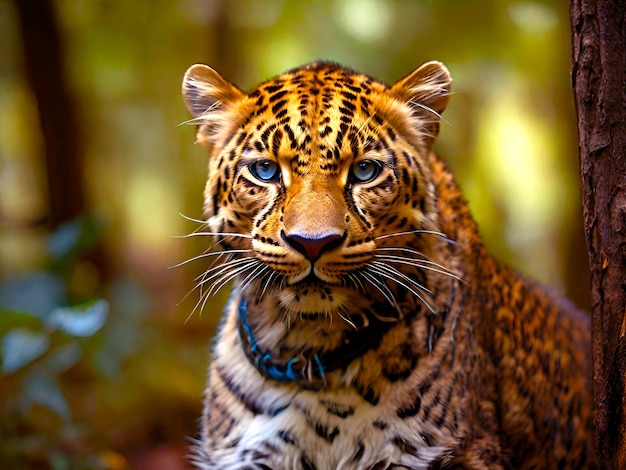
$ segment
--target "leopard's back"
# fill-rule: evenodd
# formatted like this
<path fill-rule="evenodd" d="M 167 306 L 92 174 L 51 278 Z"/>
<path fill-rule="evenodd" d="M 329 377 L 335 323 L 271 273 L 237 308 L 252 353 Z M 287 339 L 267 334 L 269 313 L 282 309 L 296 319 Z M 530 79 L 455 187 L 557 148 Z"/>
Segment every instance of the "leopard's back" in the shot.
<path fill-rule="evenodd" d="M 552 290 L 525 278 L 515 271 L 499 262 L 488 253 L 479 236 L 475 223 L 450 171 L 440 158 L 431 155 L 434 179 L 440 195 L 439 211 L 442 223 L 454 238 L 470 240 L 471 252 L 474 258 L 471 271 L 465 271 L 465 279 L 471 279 L 471 292 L 464 298 L 464 309 L 481 316 L 479 336 L 481 343 L 494 363 L 501 442 L 509 453 L 508 461 L 511 468 L 595 468 L 593 442 L 593 412 L 591 388 L 590 317 Z"/>
<path fill-rule="evenodd" d="M 195 459 L 200 468 L 384 469 L 389 468 L 592 468 L 588 319 L 570 306 L 496 261 L 487 253 L 466 203 L 444 162 L 431 151 L 449 95 L 450 76 L 441 63 L 427 63 L 391 86 L 335 64 L 321 62 L 300 67 L 264 83 L 250 93 L 243 92 L 206 66 L 193 66 L 182 84 L 186 103 L 198 124 L 198 140 L 212 149 L 205 195 L 206 230 L 219 238 L 221 263 L 208 268 L 200 281 L 209 295 L 234 279 L 234 289 L 216 338 L 206 394 L 201 440 Z"/>

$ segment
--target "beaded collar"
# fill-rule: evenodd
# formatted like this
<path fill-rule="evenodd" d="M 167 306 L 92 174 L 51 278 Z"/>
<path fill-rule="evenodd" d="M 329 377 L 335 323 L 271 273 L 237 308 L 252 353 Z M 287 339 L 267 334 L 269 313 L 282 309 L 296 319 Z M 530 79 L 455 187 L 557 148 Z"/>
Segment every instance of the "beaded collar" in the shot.
<path fill-rule="evenodd" d="M 398 323 L 393 321 L 383 321 L 370 314 L 368 326 L 352 331 L 345 336 L 342 344 L 334 350 L 326 351 L 305 350 L 300 354 L 286 361 L 273 358 L 270 353 L 261 349 L 255 339 L 247 320 L 247 302 L 241 299 L 238 308 L 238 330 L 244 352 L 249 361 L 254 365 L 261 374 L 270 379 L 285 383 L 296 383 L 304 388 L 311 389 L 322 389 L 326 384 L 325 373 L 346 367 L 355 359 L 371 348 L 377 347 L 383 335 Z M 388 313 L 389 317 L 393 317 L 393 310 L 389 307 L 382 305 L 377 305 L 372 307 L 381 312 Z"/>

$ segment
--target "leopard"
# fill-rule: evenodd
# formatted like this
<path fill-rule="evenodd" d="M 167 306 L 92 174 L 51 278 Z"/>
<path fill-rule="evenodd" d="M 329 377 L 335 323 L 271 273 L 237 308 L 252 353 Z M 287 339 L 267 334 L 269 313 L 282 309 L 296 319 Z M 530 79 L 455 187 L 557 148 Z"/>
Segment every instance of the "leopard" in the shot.
<path fill-rule="evenodd" d="M 431 469 L 595 469 L 589 317 L 554 290 L 526 278 L 488 253 L 468 204 L 447 163 L 433 149 L 452 90 L 452 77 L 441 61 L 426 62 L 391 85 L 331 61 L 317 61 L 289 70 L 246 92 L 205 64 L 192 65 L 183 77 L 183 99 L 196 130 L 196 141 L 210 151 L 201 228 L 194 234 L 214 240 L 198 258 L 206 262 L 197 283 L 202 307 L 223 287 L 232 286 L 212 346 L 199 435 L 192 451 L 192 462 L 199 469 Z"/>

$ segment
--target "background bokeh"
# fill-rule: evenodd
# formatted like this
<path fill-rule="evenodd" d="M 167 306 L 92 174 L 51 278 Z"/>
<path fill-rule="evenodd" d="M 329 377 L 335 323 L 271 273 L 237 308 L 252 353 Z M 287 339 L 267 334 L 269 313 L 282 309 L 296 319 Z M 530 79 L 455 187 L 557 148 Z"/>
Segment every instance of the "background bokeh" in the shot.
<path fill-rule="evenodd" d="M 220 292 L 201 312 L 189 315 L 198 299 L 193 280 L 206 266 L 203 260 L 169 268 L 204 251 L 210 242 L 205 238 L 178 238 L 199 226 L 184 217 L 202 219 L 202 191 L 208 154 L 197 145 L 180 96 L 181 76 L 192 63 L 206 62 L 244 89 L 294 66 L 316 59 L 332 59 L 391 83 L 428 59 L 442 60 L 452 72 L 454 91 L 436 147 L 456 173 L 492 252 L 506 263 L 566 294 L 582 307 L 587 308 L 588 276 L 580 216 L 577 137 L 569 71 L 568 2 L 495 0 L 339 0 L 335 1 L 237 0 L 154 0 L 146 3 L 117 0 L 46 0 L 56 27 L 66 105 L 46 110 L 58 122 L 75 120 L 69 139 L 79 149 L 78 160 L 58 160 L 54 179 L 46 164 L 47 143 L 59 137 L 42 131 L 43 105 L 34 92 L 27 70 L 38 60 L 24 44 L 23 6 L 32 0 L 0 0 L 0 362 L 0 468 L 129 468 L 182 469 L 189 436 L 196 436 L 210 343 L 226 292 Z M 79 200 L 80 213 L 66 220 L 51 210 L 50 188 Z M 36 77 L 50 97 L 57 93 L 53 79 L 46 90 L 47 67 L 40 67 Z"/>

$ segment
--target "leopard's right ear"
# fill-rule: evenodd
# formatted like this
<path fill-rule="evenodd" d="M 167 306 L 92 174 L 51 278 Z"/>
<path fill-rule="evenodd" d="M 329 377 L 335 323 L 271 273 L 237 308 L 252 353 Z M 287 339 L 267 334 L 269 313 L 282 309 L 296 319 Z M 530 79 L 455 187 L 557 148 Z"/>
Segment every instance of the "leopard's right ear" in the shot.
<path fill-rule="evenodd" d="M 198 123 L 198 141 L 206 145 L 213 145 L 228 131 L 238 124 L 238 107 L 246 99 L 246 94 L 233 84 L 225 79 L 214 69 L 204 64 L 195 64 L 188 69 L 183 79 L 182 90 L 184 102 L 188 111 L 193 117 L 192 122 Z"/>

